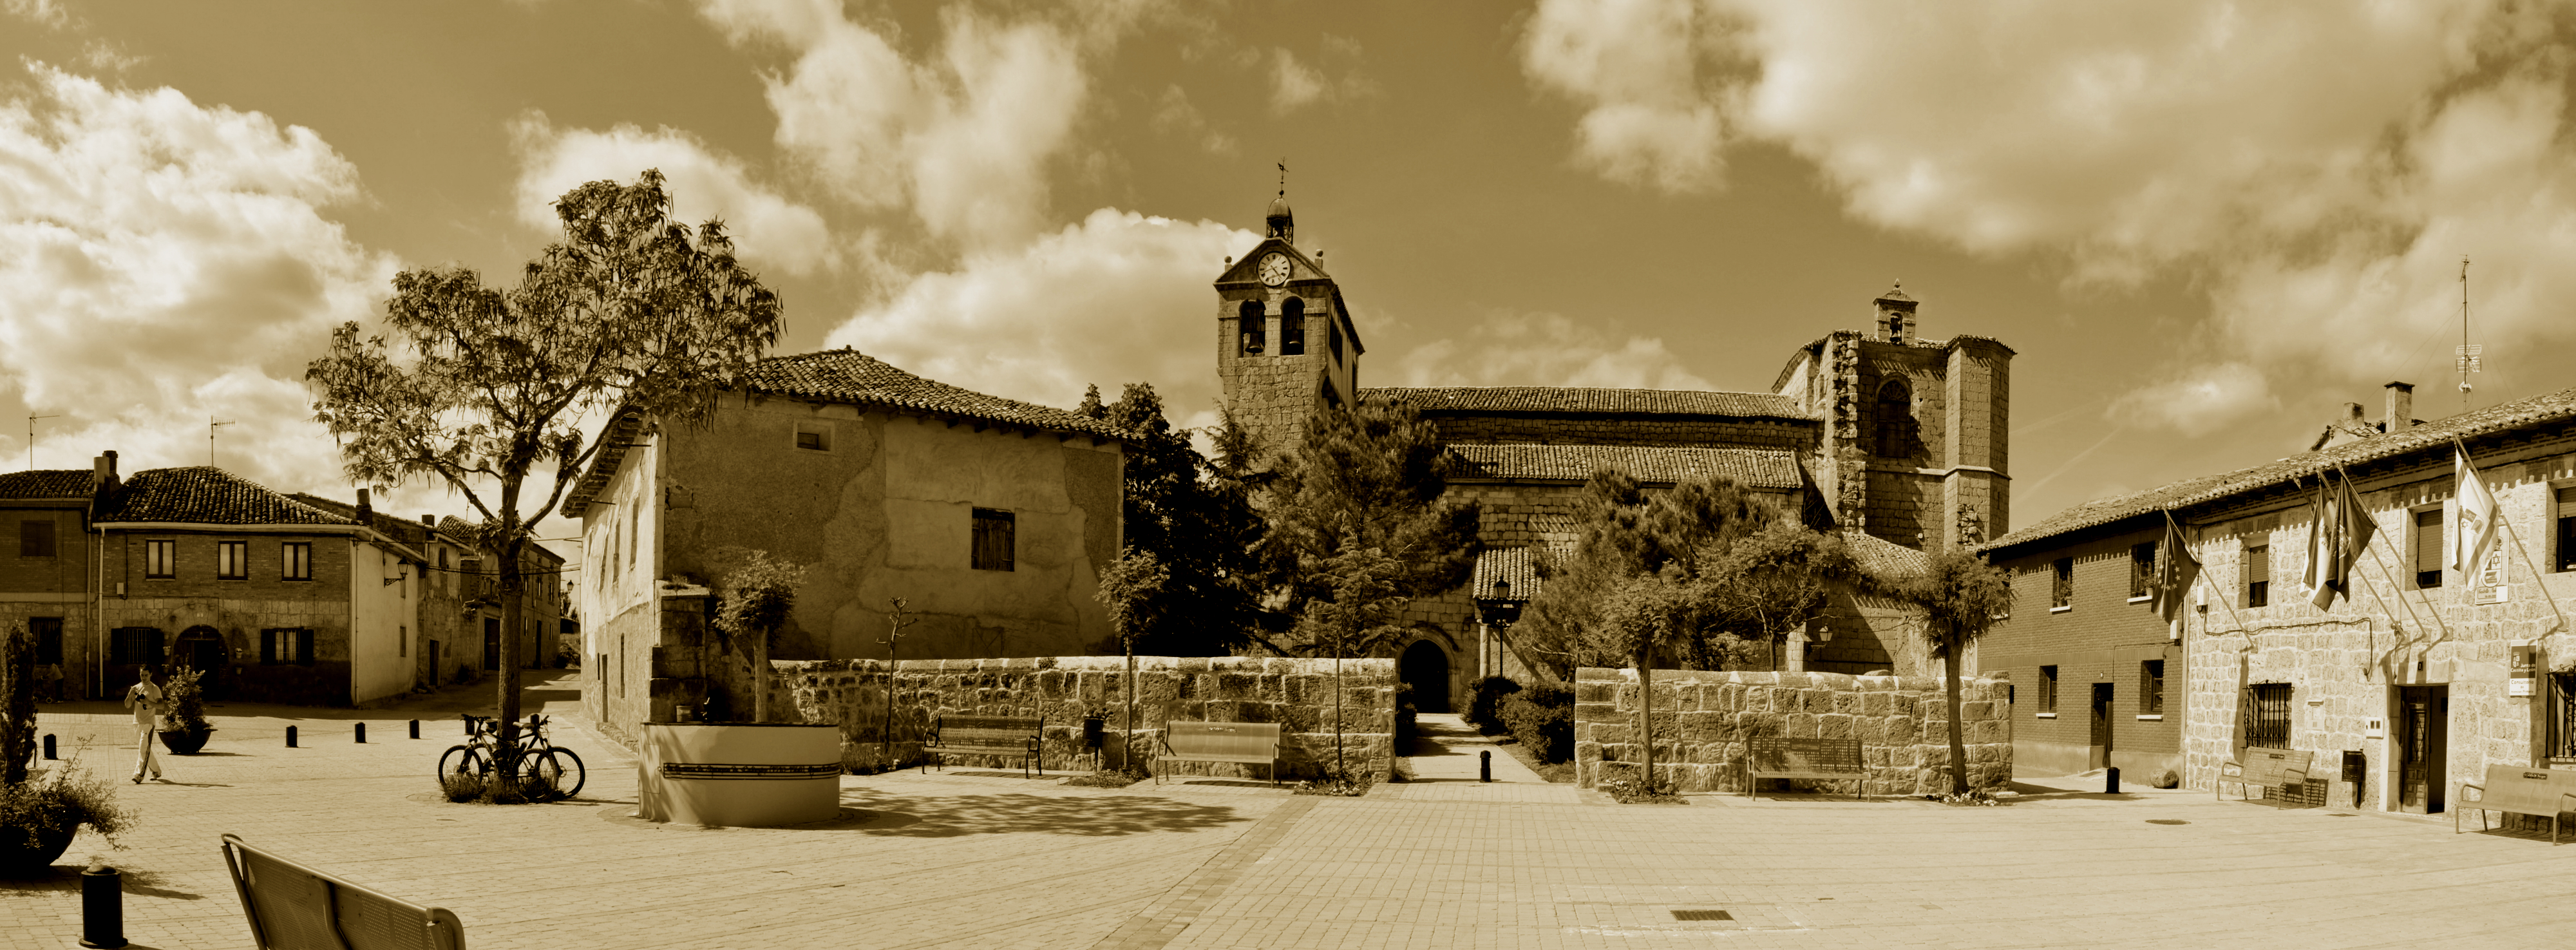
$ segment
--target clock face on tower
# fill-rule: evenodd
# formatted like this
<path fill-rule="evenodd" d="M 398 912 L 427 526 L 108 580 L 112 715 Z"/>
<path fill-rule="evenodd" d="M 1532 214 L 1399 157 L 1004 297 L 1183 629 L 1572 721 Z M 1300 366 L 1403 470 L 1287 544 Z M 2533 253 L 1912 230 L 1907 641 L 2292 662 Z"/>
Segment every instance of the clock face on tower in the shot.
<path fill-rule="evenodd" d="M 1277 287 L 1284 285 L 1290 277 L 1290 262 L 1285 254 L 1274 252 L 1264 257 L 1259 266 L 1259 277 L 1262 283 L 1268 286 Z"/>

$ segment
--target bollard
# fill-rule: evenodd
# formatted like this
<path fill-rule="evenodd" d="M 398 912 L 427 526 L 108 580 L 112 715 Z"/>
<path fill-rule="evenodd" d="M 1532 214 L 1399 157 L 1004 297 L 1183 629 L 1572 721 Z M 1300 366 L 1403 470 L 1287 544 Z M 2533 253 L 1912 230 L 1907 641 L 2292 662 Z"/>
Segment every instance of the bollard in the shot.
<path fill-rule="evenodd" d="M 297 747 L 297 727 L 293 725 L 289 725 L 286 729 L 285 738 L 285 745 L 289 748 L 293 748 Z"/>
<path fill-rule="evenodd" d="M 355 724 L 355 742 L 358 744 L 366 744 L 366 728 L 365 723 L 361 722 Z"/>
<path fill-rule="evenodd" d="M 409 738 L 416 740 L 420 738 L 420 725 L 419 720 L 415 719 L 409 721 Z"/>
<path fill-rule="evenodd" d="M 57 754 L 56 735 L 47 733 L 42 739 L 43 759 L 48 760 L 57 760 Z"/>
<path fill-rule="evenodd" d="M 2118 767 L 2111 767 L 2106 770 L 2106 794 L 2119 794 L 2120 772 Z"/>
<path fill-rule="evenodd" d="M 1491 750 L 1480 750 L 1480 782 L 1492 782 L 1491 776 L 1492 768 L 1491 764 L 1492 754 Z"/>
<path fill-rule="evenodd" d="M 112 867 L 94 866 L 82 872 L 83 937 L 79 942 L 82 947 L 103 948 L 120 948 L 128 945 L 122 934 L 122 890 L 121 873 Z"/>

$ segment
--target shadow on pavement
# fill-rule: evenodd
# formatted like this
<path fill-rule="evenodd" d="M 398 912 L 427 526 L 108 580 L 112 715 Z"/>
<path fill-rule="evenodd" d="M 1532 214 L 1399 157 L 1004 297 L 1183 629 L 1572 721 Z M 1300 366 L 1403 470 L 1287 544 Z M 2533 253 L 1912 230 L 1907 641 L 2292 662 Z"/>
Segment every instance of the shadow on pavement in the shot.
<path fill-rule="evenodd" d="M 843 803 L 874 811 L 917 818 L 917 823 L 891 828 L 881 826 L 868 829 L 871 834 L 914 837 L 954 837 L 977 834 L 1035 832 L 1087 836 L 1110 836 L 1200 829 L 1248 819 L 1231 807 L 1194 804 L 1159 797 L 1121 796 L 1048 797 L 1022 794 L 967 795 L 913 798 L 862 790 L 845 790 Z"/>
<path fill-rule="evenodd" d="M 80 890 L 83 864 L 56 864 L 45 874 L 19 878 L 0 878 L 0 890 L 27 892 L 76 892 Z M 127 894 L 179 900 L 205 900 L 206 895 L 164 887 L 165 878 L 155 870 L 121 869 L 123 889 Z"/>

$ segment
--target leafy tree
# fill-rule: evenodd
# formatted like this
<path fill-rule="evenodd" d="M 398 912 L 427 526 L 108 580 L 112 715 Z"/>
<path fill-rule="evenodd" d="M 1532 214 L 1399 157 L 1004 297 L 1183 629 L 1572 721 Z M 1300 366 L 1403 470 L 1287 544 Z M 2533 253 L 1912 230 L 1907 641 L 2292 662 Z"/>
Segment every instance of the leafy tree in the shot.
<path fill-rule="evenodd" d="M 1357 592 L 1396 603 L 1451 590 L 1465 581 L 1480 550 L 1477 504 L 1444 499 L 1449 477 L 1460 472 L 1464 462 L 1443 447 L 1436 428 L 1408 406 L 1368 401 L 1346 411 L 1327 410 L 1311 418 L 1303 440 L 1271 473 L 1265 507 L 1271 524 L 1260 551 L 1271 589 L 1284 592 L 1286 613 L 1304 619 L 1312 602 L 1326 599 L 1370 617 L 1388 612 L 1384 604 L 1345 601 Z M 1353 563 L 1337 559 L 1356 551 L 1374 551 L 1388 563 L 1382 589 L 1374 583 L 1350 588 L 1332 579 Z M 1311 654 L 1319 647 L 1313 624 L 1299 623 L 1303 651 Z"/>
<path fill-rule="evenodd" d="M 1125 682 L 1127 695 L 1125 724 L 1127 747 L 1123 753 L 1132 764 L 1134 754 L 1132 745 L 1137 724 L 1135 708 L 1137 683 L 1136 645 L 1142 631 L 1148 628 L 1158 601 L 1171 585 L 1171 574 L 1151 551 L 1130 546 L 1102 575 L 1096 596 L 1104 604 L 1126 656 Z"/>
<path fill-rule="evenodd" d="M 500 651 L 514 659 L 526 637 L 522 557 L 534 524 L 550 515 L 616 428 L 585 438 L 579 425 L 590 413 L 624 409 L 669 424 L 702 424 L 718 395 L 754 365 L 779 335 L 779 298 L 738 262 L 722 223 L 711 220 L 694 231 L 672 218 L 662 175 L 648 169 L 634 185 L 595 181 L 568 192 L 555 205 L 565 236 L 527 264 L 515 288 L 491 288 L 471 269 L 447 265 L 397 274 L 383 324 L 395 339 L 369 335 L 354 321 L 335 330 L 327 354 L 309 365 L 307 379 L 317 389 L 316 416 L 340 442 L 345 472 L 355 481 L 384 487 L 421 477 L 446 484 L 482 516 L 469 546 L 496 553 L 505 614 Z M 498 685 L 502 742 L 515 743 L 520 694 L 519 663 L 505 661 Z"/>
<path fill-rule="evenodd" d="M 37 739 L 37 688 L 34 675 L 37 644 L 34 635 L 22 624 L 0 629 L 0 789 L 12 788 L 26 782 Z"/>
<path fill-rule="evenodd" d="M 738 654 L 747 645 L 754 688 L 753 722 L 768 722 L 769 682 L 772 675 L 769 657 L 777 632 L 791 617 L 797 591 L 804 582 L 805 568 L 785 560 L 774 558 L 764 551 L 730 546 L 713 551 L 709 560 L 719 566 L 714 587 L 718 608 L 712 623 Z"/>
<path fill-rule="evenodd" d="M 1702 585 L 1689 579 L 1678 564 L 1669 563 L 1658 571 L 1631 576 L 1620 581 L 1600 607 L 1596 639 L 1619 653 L 1639 674 L 1640 704 L 1636 720 L 1643 767 L 1642 785 L 1650 794 L 1660 788 L 1654 774 L 1654 743 L 1652 725 L 1652 670 L 1657 652 L 1691 633 L 1696 622 Z"/>
<path fill-rule="evenodd" d="M 1578 509 L 1578 541 L 1570 553 L 1543 553 L 1537 564 L 1546 583 L 1515 630 L 1539 653 L 1562 658 L 1567 676 L 1575 666 L 1624 666 L 1629 660 L 1628 641 L 1603 614 L 1606 605 L 1631 580 L 1673 568 L 1682 580 L 1696 582 L 1713 572 L 1741 577 L 1786 566 L 1776 562 L 1732 554 L 1739 542 L 1784 521 L 1765 500 L 1724 476 L 1686 481 L 1669 491 L 1649 496 L 1633 477 L 1604 467 L 1587 480 Z M 1665 647 L 1683 652 L 1691 663 L 1712 666 L 1727 653 L 1731 639 L 1772 630 L 1758 613 L 1737 617 L 1720 612 L 1745 606 L 1703 585 L 1695 588 L 1685 626 Z"/>
<path fill-rule="evenodd" d="M 1397 622 L 1398 613 L 1409 599 L 1401 590 L 1411 572 L 1410 567 L 1380 549 L 1360 546 L 1355 528 L 1340 531 L 1341 544 L 1318 564 L 1325 596 L 1308 599 L 1299 617 L 1298 630 L 1306 642 L 1327 649 L 1334 660 L 1334 731 L 1336 739 L 1335 780 L 1349 782 L 1344 749 L 1343 700 L 1345 693 L 1341 660 L 1355 652 L 1365 655 L 1390 649 L 1406 632 Z"/>
<path fill-rule="evenodd" d="M 1829 587 L 1835 580 L 1867 583 L 1839 536 L 1817 532 L 1794 520 L 1774 518 L 1756 532 L 1734 539 L 1731 544 L 1705 544 L 1697 557 L 1701 582 L 1699 606 L 1707 618 L 1709 634 L 1688 639 L 1687 643 L 1702 660 L 1724 655 L 1735 660 L 1776 645 L 1822 610 Z"/>
<path fill-rule="evenodd" d="M 1149 383 L 1131 383 L 1115 403 L 1101 404 L 1097 387 L 1091 388 L 1077 411 L 1134 434 L 1124 464 L 1124 536 L 1129 548 L 1149 554 L 1165 571 L 1165 580 L 1142 594 L 1129 651 L 1160 655 L 1223 655 L 1247 642 L 1262 613 L 1258 600 L 1260 573 L 1254 553 L 1265 527 L 1242 482 L 1217 469 L 1191 445 L 1186 430 L 1175 430 L 1165 417 L 1163 403 Z"/>
<path fill-rule="evenodd" d="M 1928 568 L 1919 576 L 1898 580 L 1893 584 L 1896 596 L 1923 609 L 1927 644 L 1943 658 L 1947 693 L 1948 733 L 1954 796 L 1970 791 L 1961 722 L 1961 653 L 1991 628 L 1996 618 L 2009 608 L 2010 595 L 2007 574 L 1966 549 L 1955 546 L 1931 556 Z"/>

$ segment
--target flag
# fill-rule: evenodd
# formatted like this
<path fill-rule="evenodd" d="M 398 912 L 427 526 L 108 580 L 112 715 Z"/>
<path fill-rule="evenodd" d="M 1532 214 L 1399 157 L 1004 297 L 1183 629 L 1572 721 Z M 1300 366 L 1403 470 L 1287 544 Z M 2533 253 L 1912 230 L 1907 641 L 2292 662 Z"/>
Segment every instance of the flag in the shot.
<path fill-rule="evenodd" d="M 2191 553 L 2177 524 L 2168 511 L 2166 518 L 2168 524 L 2155 567 L 2152 610 L 2169 625 L 2181 617 L 2181 604 L 2199 574 L 2202 565 Z"/>
<path fill-rule="evenodd" d="M 2308 550 L 2307 584 L 2311 589 L 2311 602 L 2320 612 L 2329 608 L 2337 594 L 2349 599 L 2353 593 L 2354 569 L 2376 530 L 2375 522 L 2364 509 L 2348 480 L 2332 486 L 2322 474 L 2312 522 Z"/>
<path fill-rule="evenodd" d="M 2484 560 L 2493 547 L 2499 525 L 2497 502 L 2462 449 L 2455 453 L 2456 465 L 2457 523 L 2452 544 L 2450 566 L 2472 585 L 2478 584 Z"/>

